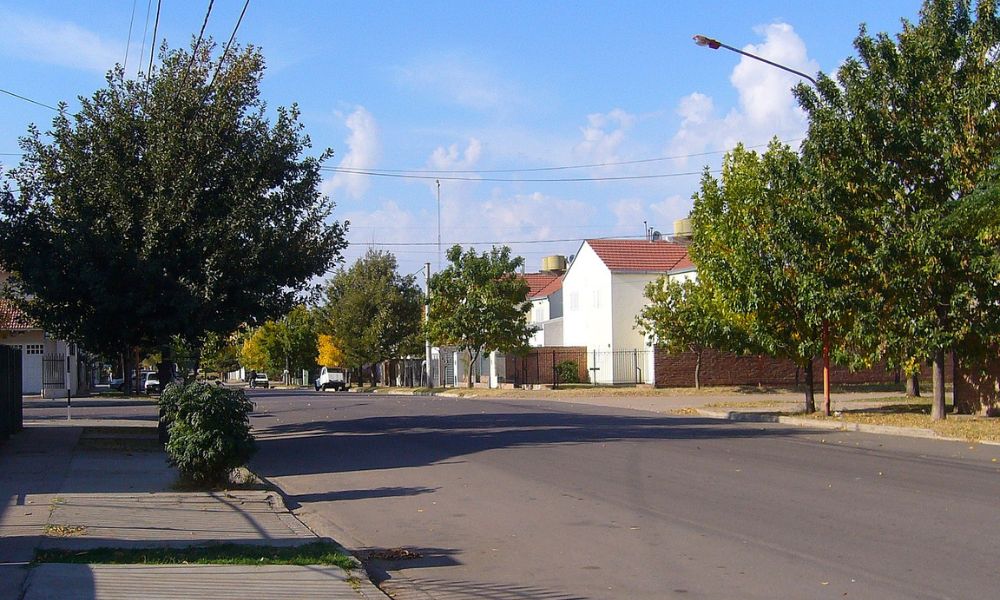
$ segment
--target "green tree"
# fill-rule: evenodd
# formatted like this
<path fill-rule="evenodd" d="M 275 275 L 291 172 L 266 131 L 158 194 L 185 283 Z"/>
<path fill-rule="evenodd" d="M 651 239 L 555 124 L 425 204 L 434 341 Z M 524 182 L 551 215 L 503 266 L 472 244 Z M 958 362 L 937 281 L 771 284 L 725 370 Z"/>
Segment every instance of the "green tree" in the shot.
<path fill-rule="evenodd" d="M 837 271 L 829 269 L 824 258 L 830 245 L 827 225 L 819 217 L 813 179 L 797 154 L 787 146 L 774 141 L 762 156 L 738 146 L 724 158 L 721 176 L 718 180 L 706 172 L 703 178 L 700 192 L 695 195 L 692 216 L 695 231 L 691 251 L 692 259 L 698 267 L 698 279 L 712 288 L 724 311 L 730 312 L 744 324 L 749 343 L 759 350 L 774 356 L 793 360 L 805 373 L 805 411 L 814 412 L 813 361 L 822 349 L 823 324 L 837 315 L 838 299 L 832 291 L 836 288 Z"/>
<path fill-rule="evenodd" d="M 470 374 L 467 386 L 472 387 L 472 369 L 481 354 L 493 351 L 514 352 L 525 349 L 534 330 L 526 323 L 525 314 L 531 304 L 527 299 L 529 288 L 524 279 L 518 276 L 518 269 L 524 264 L 521 257 L 512 258 L 508 247 L 494 248 L 488 253 L 477 254 L 474 247 L 463 253 L 461 246 L 455 245 L 447 251 L 447 258 L 451 264 L 431 278 L 429 316 L 427 328 L 430 339 L 434 344 L 456 346 L 469 353 Z"/>
<path fill-rule="evenodd" d="M 973 9 L 970 0 L 928 0 L 924 4 L 917 24 L 907 22 L 895 40 L 883 33 L 871 36 L 863 26 L 854 44 L 859 56 L 847 60 L 837 72 L 837 81 L 821 75 L 817 91 L 801 87 L 796 91 L 811 120 L 805 152 L 823 173 L 828 193 L 838 198 L 842 217 L 860 225 L 855 240 L 863 270 L 858 278 L 866 303 L 853 334 L 854 345 L 871 356 L 900 364 L 931 359 L 933 364 L 933 419 L 945 419 L 944 355 L 962 345 L 971 334 L 989 323 L 982 319 L 997 306 L 996 279 L 986 260 L 996 246 L 984 247 L 980 222 L 968 222 L 968 229 L 955 230 L 953 216 L 993 164 L 1000 141 L 1000 111 L 996 110 L 1000 81 L 996 50 L 1000 45 L 1000 21 L 995 0 L 979 0 Z"/>
<path fill-rule="evenodd" d="M 396 257 L 390 253 L 371 249 L 348 269 L 341 267 L 326 284 L 325 304 L 319 309 L 320 317 L 319 332 L 336 339 L 349 367 L 358 368 L 406 355 L 422 353 L 420 337 L 423 295 L 413 275 L 401 276 L 397 271 Z M 312 350 L 315 357 L 316 346 L 315 341 Z"/>
<path fill-rule="evenodd" d="M 276 109 L 273 124 L 266 116 L 260 89 L 265 60 L 256 48 L 233 49 L 224 59 L 213 58 L 214 44 L 202 42 L 196 53 L 164 49 L 155 73 L 128 80 L 119 66 L 107 74 L 107 86 L 81 101 L 79 113 L 70 116 L 63 107 L 45 136 L 33 125 L 21 142 L 23 162 L 10 173 L 18 192 L 0 197 L 0 262 L 14 274 L 15 292 L 24 311 L 48 330 L 100 353 L 133 355 L 135 347 L 162 348 L 175 335 L 194 341 L 208 332 L 232 331 L 243 323 L 283 314 L 310 280 L 334 264 L 345 245 L 343 225 L 328 221 L 333 204 L 319 192 L 320 162 L 331 154 L 302 158 L 309 145 L 296 107 Z"/>
<path fill-rule="evenodd" d="M 205 336 L 202 345 L 200 366 L 207 371 L 218 372 L 220 379 L 224 378 L 225 373 L 239 369 L 240 363 L 240 349 L 242 345 L 238 331 L 228 335 L 220 335 L 212 332 Z"/>
<path fill-rule="evenodd" d="M 700 389 L 700 373 L 703 354 L 706 349 L 741 352 L 748 349 L 749 343 L 733 316 L 726 313 L 721 302 L 709 285 L 693 280 L 679 282 L 663 277 L 646 285 L 645 294 L 650 303 L 642 309 L 637 318 L 637 326 L 644 334 L 653 336 L 658 346 L 672 354 L 691 351 L 696 355 L 694 381 L 696 389 Z"/>

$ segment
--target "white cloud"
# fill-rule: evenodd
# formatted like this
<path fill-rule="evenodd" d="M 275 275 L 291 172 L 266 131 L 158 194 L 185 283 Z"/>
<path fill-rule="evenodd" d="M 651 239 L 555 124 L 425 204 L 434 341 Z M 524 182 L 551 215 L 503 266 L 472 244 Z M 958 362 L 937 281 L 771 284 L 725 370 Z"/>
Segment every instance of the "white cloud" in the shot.
<path fill-rule="evenodd" d="M 541 240 L 576 236 L 575 228 L 587 222 L 592 212 L 591 206 L 579 200 L 555 197 L 538 192 L 523 194 L 506 195 L 498 192 L 476 209 L 477 214 L 489 216 L 485 223 L 496 239 Z"/>
<path fill-rule="evenodd" d="M 614 229 L 616 233 L 624 235 L 626 234 L 641 235 L 643 228 L 643 221 L 647 219 L 642 200 L 634 198 L 620 199 L 612 203 L 609 208 L 616 219 Z"/>
<path fill-rule="evenodd" d="M 617 151 L 625 140 L 627 131 L 633 126 L 636 120 L 634 116 L 619 108 L 616 108 L 606 114 L 596 113 L 587 116 L 587 126 L 580 128 L 584 139 L 574 147 L 574 154 L 581 159 L 597 163 L 613 162 L 618 159 Z"/>
<path fill-rule="evenodd" d="M 733 69 L 730 79 L 738 94 L 738 106 L 722 116 L 716 115 L 713 99 L 697 91 L 681 99 L 676 110 L 682 121 L 680 127 L 670 142 L 668 150 L 671 154 L 691 154 L 730 148 L 740 142 L 749 145 L 765 143 L 775 136 L 785 140 L 802 137 L 807 127 L 806 117 L 797 104 L 790 90 L 803 79 L 786 71 L 744 56 Z M 761 44 L 744 46 L 743 50 L 808 74 L 818 71 L 818 63 L 808 58 L 805 44 L 789 24 L 775 23 L 754 29 L 765 38 Z M 684 166 L 689 161 L 679 160 L 677 166 Z"/>
<path fill-rule="evenodd" d="M 459 148 L 458 144 L 452 144 L 447 148 L 442 146 L 435 149 L 428 162 L 429 168 L 440 170 L 460 170 L 471 169 L 479 160 L 482 154 L 482 144 L 477 138 L 470 138 L 464 150 Z"/>
<path fill-rule="evenodd" d="M 363 106 L 359 106 L 343 120 L 350 133 L 345 141 L 348 151 L 337 166 L 345 169 L 364 170 L 374 168 L 381 152 L 379 129 L 375 119 Z M 321 192 L 331 195 L 342 187 L 351 198 L 359 198 L 369 189 L 370 177 L 365 175 L 346 173 L 338 173 L 323 183 Z"/>
<path fill-rule="evenodd" d="M 94 33 L 71 22 L 37 18 L 0 9 L 0 20 L 4 25 L 4 31 L 0 38 L 0 53 L 38 62 L 104 73 L 124 58 L 124 45 L 106 40 Z"/>
<path fill-rule="evenodd" d="M 397 83 L 450 104 L 481 111 L 494 110 L 506 110 L 523 104 L 525 100 L 523 94 L 516 85 L 505 81 L 487 65 L 459 57 L 449 56 L 427 58 L 414 62 L 407 66 L 397 68 L 395 74 Z"/>

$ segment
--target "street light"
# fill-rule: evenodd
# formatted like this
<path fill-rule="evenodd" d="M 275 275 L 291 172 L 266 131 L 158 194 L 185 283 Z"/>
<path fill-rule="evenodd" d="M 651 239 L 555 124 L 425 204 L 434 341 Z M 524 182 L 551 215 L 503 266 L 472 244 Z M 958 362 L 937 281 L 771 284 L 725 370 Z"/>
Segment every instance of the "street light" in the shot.
<path fill-rule="evenodd" d="M 694 35 L 693 39 L 696 45 L 709 48 L 715 50 L 720 48 L 720 47 L 754 59 L 794 74 L 804 78 L 811 82 L 814 86 L 818 85 L 815 79 L 804 73 L 761 57 L 721 42 L 713 38 L 701 35 Z"/>
<path fill-rule="evenodd" d="M 692 36 L 695 44 L 702 47 L 707 47 L 714 50 L 723 48 L 767 64 L 785 71 L 790 72 L 808 80 L 815 87 L 819 86 L 814 78 L 804 73 L 783 65 L 723 43 L 715 39 L 700 34 Z M 823 358 L 823 367 L 824 415 L 829 416 L 831 407 L 830 388 L 830 354 L 829 323 L 825 318 L 822 324 Z"/>

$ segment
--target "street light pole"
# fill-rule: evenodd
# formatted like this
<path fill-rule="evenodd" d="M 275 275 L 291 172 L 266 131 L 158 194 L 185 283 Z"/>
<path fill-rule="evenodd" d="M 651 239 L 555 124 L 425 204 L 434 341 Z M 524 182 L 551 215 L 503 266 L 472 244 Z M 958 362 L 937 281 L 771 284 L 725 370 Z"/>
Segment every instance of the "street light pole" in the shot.
<path fill-rule="evenodd" d="M 818 87 L 817 81 L 812 77 L 802 72 L 723 43 L 716 39 L 701 35 L 694 35 L 693 39 L 696 45 L 709 48 L 714 50 L 723 48 L 799 76 L 809 81 L 814 87 Z M 831 411 L 830 382 L 830 333 L 828 320 L 824 319 L 822 325 L 822 332 L 823 386 L 824 400 L 823 409 L 824 415 L 829 416 Z"/>
<path fill-rule="evenodd" d="M 802 72 L 772 61 L 721 42 L 713 38 L 701 35 L 694 35 L 693 39 L 696 45 L 713 49 L 724 48 L 731 51 L 754 59 L 780 69 L 793 73 L 810 81 L 814 86 L 818 86 L 816 80 L 812 77 Z"/>

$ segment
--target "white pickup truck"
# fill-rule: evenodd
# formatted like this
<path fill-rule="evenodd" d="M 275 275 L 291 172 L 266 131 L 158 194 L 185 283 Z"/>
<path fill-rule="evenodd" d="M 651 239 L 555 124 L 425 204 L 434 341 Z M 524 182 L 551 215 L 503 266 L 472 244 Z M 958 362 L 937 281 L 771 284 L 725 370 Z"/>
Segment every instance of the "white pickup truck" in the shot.
<path fill-rule="evenodd" d="M 336 391 L 342 391 L 347 389 L 348 382 L 346 370 L 341 368 L 335 368 L 322 367 L 319 377 L 315 381 L 315 387 L 316 391 L 325 390 L 332 388 Z"/>

